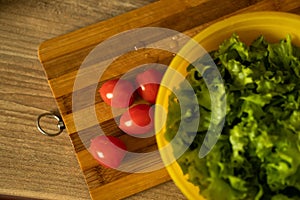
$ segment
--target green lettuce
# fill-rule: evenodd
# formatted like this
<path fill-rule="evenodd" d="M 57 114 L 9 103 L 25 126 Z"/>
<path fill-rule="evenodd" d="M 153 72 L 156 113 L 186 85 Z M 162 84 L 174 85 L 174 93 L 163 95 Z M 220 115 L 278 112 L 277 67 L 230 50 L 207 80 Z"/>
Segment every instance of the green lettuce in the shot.
<path fill-rule="evenodd" d="M 210 123 L 212 105 L 207 85 L 212 86 L 213 82 L 204 82 L 205 71 L 201 73 L 191 64 L 187 69 L 188 74 L 186 78 L 193 88 L 198 100 L 198 104 L 189 105 L 189 95 L 185 89 L 180 87 L 176 89 L 176 94 L 181 96 L 181 102 L 174 94 L 170 95 L 166 131 L 165 136 L 170 142 L 178 132 L 183 134 L 173 144 L 174 152 L 178 151 L 188 142 L 186 138 L 191 138 L 189 127 L 178 129 L 182 120 L 188 119 L 189 123 L 199 123 L 196 136 L 186 152 L 177 161 L 184 174 L 188 174 L 189 181 L 200 188 L 200 193 L 208 199 L 237 200 L 241 199 L 286 200 L 300 200 L 300 48 L 292 44 L 290 35 L 277 43 L 268 43 L 263 36 L 259 37 L 248 46 L 239 39 L 238 35 L 234 34 L 222 43 L 217 50 L 210 53 L 224 80 L 226 96 L 226 111 L 225 124 L 218 141 L 208 155 L 200 159 L 198 155 L 201 146 L 205 144 L 204 139 Z M 200 121 L 196 120 L 199 116 L 192 112 L 198 107 L 200 114 Z M 185 113 L 181 113 L 181 107 L 185 107 Z M 196 62 L 201 64 L 201 58 Z"/>

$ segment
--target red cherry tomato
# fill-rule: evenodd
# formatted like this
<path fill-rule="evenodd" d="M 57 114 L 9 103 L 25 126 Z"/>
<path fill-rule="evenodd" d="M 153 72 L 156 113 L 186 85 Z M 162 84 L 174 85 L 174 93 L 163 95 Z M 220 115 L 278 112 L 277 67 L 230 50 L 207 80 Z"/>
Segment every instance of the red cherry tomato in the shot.
<path fill-rule="evenodd" d="M 156 100 L 157 95 L 162 77 L 163 77 L 163 73 L 157 70 L 153 69 L 150 69 L 146 71 L 137 75 L 136 78 L 136 82 L 138 86 L 138 94 L 145 100 L 152 104 L 154 104 Z"/>
<path fill-rule="evenodd" d="M 154 126 L 153 122 L 154 114 L 153 110 L 149 105 L 145 104 L 139 104 L 130 108 L 121 115 L 120 121 L 119 128 L 128 134 L 142 134 L 147 133 L 153 130 Z"/>
<path fill-rule="evenodd" d="M 126 153 L 126 146 L 123 142 L 123 141 L 118 138 L 111 136 L 107 136 L 101 135 L 91 140 L 91 144 L 89 150 L 90 152 L 97 161 L 103 166 L 109 168 L 117 168 L 121 163 Z"/>
<path fill-rule="evenodd" d="M 134 88 L 131 82 L 121 79 L 113 79 L 115 80 L 110 80 L 104 83 L 99 90 L 100 95 L 104 102 L 113 107 L 122 108 L 129 107 L 134 101 Z"/>

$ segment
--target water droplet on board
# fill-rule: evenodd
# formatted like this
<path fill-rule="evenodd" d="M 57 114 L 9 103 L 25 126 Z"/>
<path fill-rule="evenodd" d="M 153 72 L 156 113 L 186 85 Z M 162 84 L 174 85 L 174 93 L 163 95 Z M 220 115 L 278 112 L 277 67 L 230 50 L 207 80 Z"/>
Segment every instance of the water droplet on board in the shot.
<path fill-rule="evenodd" d="M 171 40 L 170 44 L 169 45 L 170 48 L 173 49 L 177 47 L 178 46 L 178 42 L 174 40 Z"/>
<path fill-rule="evenodd" d="M 146 60 L 147 58 L 148 62 L 155 63 L 159 62 L 159 56 L 158 55 L 154 55 L 150 53 L 145 53 L 144 56 Z"/>
<path fill-rule="evenodd" d="M 176 35 L 172 37 L 172 40 L 177 40 L 178 38 L 178 36 Z"/>
<path fill-rule="evenodd" d="M 144 42 L 140 41 L 134 46 L 134 50 L 136 51 L 140 49 L 146 48 L 146 44 Z"/>

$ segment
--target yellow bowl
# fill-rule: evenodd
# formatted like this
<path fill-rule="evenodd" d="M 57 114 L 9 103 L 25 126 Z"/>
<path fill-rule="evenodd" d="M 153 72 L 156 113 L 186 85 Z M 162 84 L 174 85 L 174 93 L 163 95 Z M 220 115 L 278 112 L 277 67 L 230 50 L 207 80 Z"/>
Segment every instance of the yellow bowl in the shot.
<path fill-rule="evenodd" d="M 210 26 L 198 34 L 193 39 L 197 41 L 207 52 L 218 49 L 219 45 L 226 39 L 230 38 L 233 33 L 237 33 L 240 39 L 247 44 L 249 44 L 260 35 L 263 35 L 268 42 L 277 42 L 282 39 L 286 38 L 286 35 L 291 35 L 293 44 L 300 46 L 300 16 L 298 15 L 280 12 L 266 11 L 268 12 L 256 12 L 238 15 L 225 19 Z M 166 166 L 166 169 L 177 186 L 188 199 L 204 199 L 199 193 L 199 188 L 187 181 L 186 175 L 185 177 L 176 161 L 171 164 Z M 165 87 L 161 87 L 159 91 L 156 103 L 165 109 L 160 109 L 155 114 L 155 123 L 156 127 L 161 127 L 161 121 L 165 120 L 161 116 L 165 116 L 160 112 L 164 110 L 168 112 L 168 97 L 171 93 L 170 90 Z M 186 74 L 186 69 L 189 64 L 188 62 L 179 56 L 176 56 L 171 63 L 169 67 L 185 76 Z M 172 87 L 179 84 L 177 79 L 169 76 L 174 73 L 168 69 L 165 74 L 161 85 L 167 85 Z M 163 124 L 162 129 L 157 130 L 156 138 L 159 150 L 161 149 L 169 143 L 165 140 L 164 133 L 165 128 Z M 172 151 L 161 151 L 161 156 L 164 163 L 169 163 L 172 156 Z M 190 47 L 188 43 L 181 51 L 184 51 Z"/>

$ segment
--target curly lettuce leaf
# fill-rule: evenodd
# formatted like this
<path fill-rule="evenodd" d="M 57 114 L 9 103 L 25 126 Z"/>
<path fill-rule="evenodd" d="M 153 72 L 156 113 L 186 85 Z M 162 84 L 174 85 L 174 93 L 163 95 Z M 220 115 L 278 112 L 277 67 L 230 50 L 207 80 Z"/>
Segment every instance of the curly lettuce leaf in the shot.
<path fill-rule="evenodd" d="M 183 102 L 179 102 L 173 94 L 169 98 L 169 111 L 167 119 L 167 130 L 165 136 L 170 141 L 178 130 L 182 136 L 175 142 L 173 147 L 175 152 L 185 145 L 190 137 L 189 129 L 178 129 L 181 120 L 188 119 L 194 122 L 193 118 L 198 117 L 191 112 L 198 106 L 200 113 L 200 119 L 196 137 L 187 151 L 177 160 L 184 174 L 188 174 L 189 181 L 200 188 L 200 193 L 208 199 L 224 199 L 233 200 L 237 199 L 276 200 L 282 199 L 293 200 L 300 200 L 300 75 L 300 48 L 293 45 L 290 35 L 277 43 L 268 43 L 263 36 L 258 37 L 249 47 L 241 41 L 237 35 L 233 33 L 232 37 L 222 43 L 218 50 L 210 53 L 214 60 L 225 82 L 226 98 L 226 111 L 225 126 L 217 143 L 209 154 L 201 159 L 197 156 L 201 145 L 205 145 L 204 137 L 209 126 L 211 114 L 213 104 L 210 99 L 209 92 L 203 77 L 212 76 L 209 72 L 209 66 L 203 65 L 206 70 L 201 74 L 191 64 L 187 69 L 187 79 L 193 88 L 198 100 L 198 105 L 189 103 L 189 94 L 185 93 L 184 88 L 178 88 L 177 94 L 183 95 Z M 180 113 L 180 106 L 187 108 L 185 113 Z M 202 61 L 199 59 L 197 64 Z"/>

